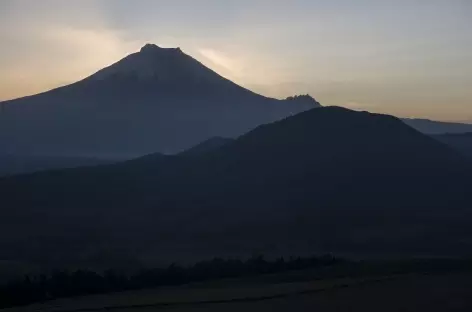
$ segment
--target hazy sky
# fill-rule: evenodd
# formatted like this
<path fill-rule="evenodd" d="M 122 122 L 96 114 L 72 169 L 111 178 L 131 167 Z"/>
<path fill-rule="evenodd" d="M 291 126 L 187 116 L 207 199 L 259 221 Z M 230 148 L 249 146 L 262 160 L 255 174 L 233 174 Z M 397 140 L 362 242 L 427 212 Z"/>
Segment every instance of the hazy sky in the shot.
<path fill-rule="evenodd" d="M 224 76 L 244 86 L 269 96 L 280 97 L 301 93 L 310 93 L 324 105 L 338 105 L 405 116 L 419 116 L 445 120 L 472 121 L 472 1 L 464 0 L 208 0 L 0 0 L 0 100 L 27 95 L 76 81 L 138 50 L 147 41 L 166 47 L 180 47 L 186 52 Z"/>

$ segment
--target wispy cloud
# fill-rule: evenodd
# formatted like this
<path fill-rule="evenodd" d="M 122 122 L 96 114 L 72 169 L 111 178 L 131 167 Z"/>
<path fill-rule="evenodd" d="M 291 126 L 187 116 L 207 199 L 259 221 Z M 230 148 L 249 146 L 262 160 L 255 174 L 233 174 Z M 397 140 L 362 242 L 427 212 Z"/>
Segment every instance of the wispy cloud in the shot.
<path fill-rule="evenodd" d="M 46 10 L 36 2 L 24 1 L 20 0 L 9 7 L 10 18 L 2 19 L 0 23 L 0 39 L 3 44 L 0 53 L 0 83 L 2 87 L 0 94 L 0 100 L 36 93 L 61 85 L 73 82 L 90 74 L 113 61 L 118 60 L 135 49 L 136 44 L 122 39 L 120 33 L 106 26 L 104 19 L 97 10 L 93 10 L 89 7 L 86 11 L 72 4 L 67 6 L 58 2 L 54 2 L 61 14 Z M 85 1 L 92 4 L 94 1 Z M 84 13 L 78 17 L 79 12 Z M 16 19 L 10 17 L 15 15 Z"/>
<path fill-rule="evenodd" d="M 241 78 L 244 74 L 244 67 L 241 61 L 240 61 L 235 58 L 230 57 L 219 51 L 212 49 L 205 48 L 197 50 L 201 56 L 202 56 L 213 65 L 212 67 L 221 72 L 220 73 L 228 78 Z"/>

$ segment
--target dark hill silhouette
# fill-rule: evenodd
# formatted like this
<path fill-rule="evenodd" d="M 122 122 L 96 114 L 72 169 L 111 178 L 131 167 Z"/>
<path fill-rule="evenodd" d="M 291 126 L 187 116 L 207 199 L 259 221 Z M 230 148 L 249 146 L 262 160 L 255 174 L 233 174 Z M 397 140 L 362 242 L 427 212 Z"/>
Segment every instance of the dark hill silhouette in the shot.
<path fill-rule="evenodd" d="M 213 151 L 233 142 L 234 142 L 234 139 L 218 137 L 214 137 L 200 143 L 193 147 L 181 153 L 181 155 L 186 155 L 190 156 L 197 155 L 203 155 Z"/>
<path fill-rule="evenodd" d="M 26 259 L 51 266 L 75 265 L 90 266 L 137 265 L 136 261 L 194 260 L 211 256 L 246 255 L 254 252 L 275 253 L 347 252 L 383 254 L 436 255 L 466 254 L 470 251 L 471 238 L 470 163 L 453 149 L 407 126 L 396 117 L 352 111 L 335 106 L 308 111 L 271 124 L 261 126 L 233 141 L 198 157 L 154 155 L 115 165 L 57 171 L 0 179 L 2 198 L 0 246 L 10 260 L 21 261 Z"/>
<path fill-rule="evenodd" d="M 439 135 L 434 135 L 433 137 L 438 140 L 454 148 L 462 153 L 467 156 L 472 157 L 472 131 L 467 133 L 451 133 Z"/>
<path fill-rule="evenodd" d="M 79 82 L 40 94 L 0 103 L 3 107 L 0 128 L 0 144 L 3 150 L 10 153 L 27 155 L 33 153 L 74 156 L 79 155 L 130 158 L 155 152 L 176 153 L 214 136 L 235 137 L 263 123 L 271 122 L 302 111 L 321 106 L 317 101 L 286 101 L 264 97 L 239 86 L 217 74 L 180 50 L 160 48 L 155 45 L 148 44 L 137 52 Z"/>

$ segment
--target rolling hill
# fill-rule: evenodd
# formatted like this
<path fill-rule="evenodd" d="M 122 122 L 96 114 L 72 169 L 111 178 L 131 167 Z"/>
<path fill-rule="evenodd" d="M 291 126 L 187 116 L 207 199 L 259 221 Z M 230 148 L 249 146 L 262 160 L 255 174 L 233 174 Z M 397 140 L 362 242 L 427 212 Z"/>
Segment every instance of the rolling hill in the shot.
<path fill-rule="evenodd" d="M 471 172 L 470 162 L 459 153 L 443 144 L 407 126 L 396 117 L 347 110 L 339 107 L 328 107 L 308 111 L 267 125 L 262 125 L 233 141 L 194 157 L 183 154 L 172 156 L 157 154 L 114 165 L 53 171 L 0 179 L 2 198 L 0 247 L 3 251 L 3 263 L 16 263 L 36 267 L 81 266 L 92 267 L 137 266 L 168 261 L 189 261 L 216 256 L 243 256 L 259 252 L 269 254 L 296 254 L 318 252 L 335 252 L 363 254 L 386 254 L 433 255 L 467 254 L 472 243 L 470 190 Z"/>

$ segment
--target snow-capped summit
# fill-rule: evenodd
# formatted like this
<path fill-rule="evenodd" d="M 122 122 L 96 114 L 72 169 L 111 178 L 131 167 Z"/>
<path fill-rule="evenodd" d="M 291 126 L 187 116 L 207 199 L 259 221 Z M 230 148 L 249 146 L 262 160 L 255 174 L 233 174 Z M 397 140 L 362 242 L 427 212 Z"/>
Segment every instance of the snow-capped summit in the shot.
<path fill-rule="evenodd" d="M 157 152 L 171 153 L 180 151 L 215 136 L 230 137 L 238 136 L 261 124 L 271 122 L 317 106 L 296 101 L 277 100 L 257 94 L 234 83 L 208 68 L 178 48 L 164 48 L 151 44 L 146 44 L 140 50 L 78 82 L 37 95 L 2 103 L 4 108 L 0 138 L 0 146 L 7 152 L 15 154 L 36 153 L 54 155 L 88 155 L 136 156 Z"/>

